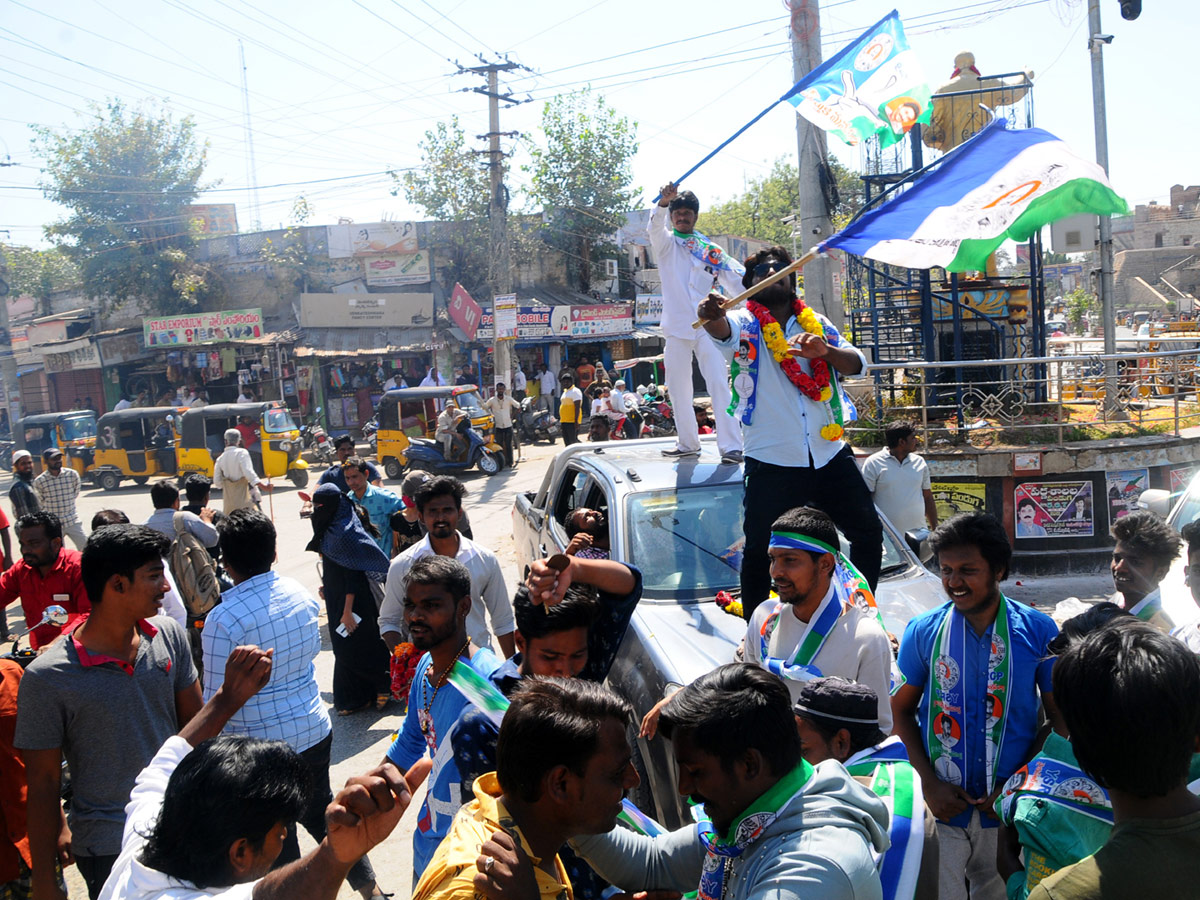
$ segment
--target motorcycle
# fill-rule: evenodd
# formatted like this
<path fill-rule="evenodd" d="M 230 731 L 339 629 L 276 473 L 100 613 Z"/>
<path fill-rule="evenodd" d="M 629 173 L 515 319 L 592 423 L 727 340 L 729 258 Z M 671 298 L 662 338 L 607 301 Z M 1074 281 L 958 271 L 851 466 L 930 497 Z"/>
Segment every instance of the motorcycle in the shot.
<path fill-rule="evenodd" d="M 665 401 L 658 400 L 639 404 L 638 411 L 644 420 L 643 435 L 650 437 L 662 437 L 676 434 L 676 425 L 672 415 L 671 406 Z"/>
<path fill-rule="evenodd" d="M 423 470 L 435 473 L 469 469 L 475 466 L 489 476 L 497 473 L 506 465 L 502 452 L 486 450 L 487 443 L 479 429 L 467 426 L 465 421 L 459 430 L 459 435 L 467 441 L 466 453 L 448 461 L 443 453 L 441 441 L 425 438 L 414 438 L 405 452 L 406 468 Z"/>
<path fill-rule="evenodd" d="M 539 440 L 546 440 L 552 443 L 557 439 L 561 432 L 560 424 L 550 412 L 535 405 L 535 398 L 527 397 L 521 402 L 519 422 L 521 441 L 527 444 L 532 444 Z"/>
<path fill-rule="evenodd" d="M 326 430 L 320 423 L 319 418 L 323 408 L 317 406 L 314 419 L 311 423 L 301 426 L 301 440 L 306 449 L 310 450 L 318 461 L 324 463 L 332 463 L 334 456 L 333 444 Z"/>
<path fill-rule="evenodd" d="M 17 633 L 12 639 L 12 644 L 8 653 L 3 656 L 18 663 L 22 668 L 26 668 L 37 656 L 37 652 L 32 647 L 20 648 L 20 639 L 44 624 L 50 624 L 60 627 L 68 623 L 69 615 L 66 609 L 60 605 L 54 604 L 46 607 L 40 620 L 33 626 Z"/>
<path fill-rule="evenodd" d="M 376 415 L 373 416 L 362 425 L 362 432 L 363 438 L 367 441 L 370 446 L 372 455 L 377 455 L 377 432 L 379 427 Z"/>

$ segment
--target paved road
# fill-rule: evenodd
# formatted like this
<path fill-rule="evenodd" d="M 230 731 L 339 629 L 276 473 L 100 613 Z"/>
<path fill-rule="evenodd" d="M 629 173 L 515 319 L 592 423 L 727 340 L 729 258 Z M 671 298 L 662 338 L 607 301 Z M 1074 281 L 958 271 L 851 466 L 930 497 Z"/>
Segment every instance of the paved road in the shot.
<path fill-rule="evenodd" d="M 525 458 L 517 467 L 489 478 L 475 471 L 462 477 L 469 491 L 466 499 L 476 540 L 497 552 L 510 590 L 515 589 L 517 573 L 511 522 L 512 497 L 517 493 L 539 487 L 550 459 L 561 446 L 543 444 L 525 448 Z M 332 780 L 335 788 L 351 776 L 366 770 L 380 761 L 402 719 L 393 709 L 334 719 L 334 731 Z M 266 511 L 272 513 L 279 535 L 278 571 L 300 581 L 315 594 L 319 585 L 315 555 L 302 550 L 312 535 L 310 523 L 299 518 L 300 501 L 296 488 L 282 481 L 264 504 Z M 1048 607 L 1069 595 L 1091 600 L 1100 599 L 1111 590 L 1111 580 L 1103 575 L 1088 577 L 1029 579 L 1006 583 L 1006 591 L 1016 599 Z M 411 836 L 416 810 L 416 803 L 393 835 L 371 855 L 382 889 L 406 900 L 411 886 Z M 134 522 L 143 521 L 153 512 L 148 487 L 138 487 L 127 482 L 119 491 L 85 490 L 79 506 L 85 526 L 96 511 L 107 508 L 123 509 Z M 326 699 L 331 705 L 332 657 L 327 638 L 317 661 L 318 678 Z M 68 877 L 72 898 L 86 898 L 86 892 L 73 866 Z M 10 626 L 20 628 L 19 604 L 9 609 Z M 344 884 L 341 900 L 354 900 L 356 895 Z M 7 495 L 9 480 L 0 479 L 0 493 Z M 301 847 L 311 847 L 304 834 Z M 312 480 L 322 471 L 315 468 Z"/>

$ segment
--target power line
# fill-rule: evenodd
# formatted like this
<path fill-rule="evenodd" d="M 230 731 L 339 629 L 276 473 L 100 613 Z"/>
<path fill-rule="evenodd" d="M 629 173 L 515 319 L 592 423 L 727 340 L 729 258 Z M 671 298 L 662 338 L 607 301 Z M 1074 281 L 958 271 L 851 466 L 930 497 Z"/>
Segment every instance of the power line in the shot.
<path fill-rule="evenodd" d="M 248 192 L 250 187 L 239 187 L 202 189 L 198 191 L 147 191 L 102 189 L 98 190 L 76 189 L 64 190 L 60 193 L 71 194 L 119 195 L 144 196 L 158 196 L 180 194 Z M 259 186 L 260 190 L 344 181 L 383 176 L 390 176 L 393 172 L 406 171 L 417 167 L 405 167 L 375 172 L 300 181 L 279 183 Z M 42 187 L 20 185 L 0 184 L 0 190 L 42 190 Z"/>

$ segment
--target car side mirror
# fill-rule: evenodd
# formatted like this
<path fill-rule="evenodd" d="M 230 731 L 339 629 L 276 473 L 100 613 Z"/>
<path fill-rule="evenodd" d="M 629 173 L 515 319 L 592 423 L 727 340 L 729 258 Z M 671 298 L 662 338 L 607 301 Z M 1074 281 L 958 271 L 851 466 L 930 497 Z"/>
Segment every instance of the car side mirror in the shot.
<path fill-rule="evenodd" d="M 907 544 L 917 558 L 923 563 L 927 562 L 932 556 L 932 552 L 929 547 L 928 540 L 930 533 L 928 528 L 911 529 L 905 533 L 904 537 Z"/>
<path fill-rule="evenodd" d="M 1149 510 L 1164 519 L 1169 515 L 1171 507 L 1171 496 L 1169 491 L 1161 489 L 1147 489 L 1140 494 L 1137 503 L 1140 508 Z"/>

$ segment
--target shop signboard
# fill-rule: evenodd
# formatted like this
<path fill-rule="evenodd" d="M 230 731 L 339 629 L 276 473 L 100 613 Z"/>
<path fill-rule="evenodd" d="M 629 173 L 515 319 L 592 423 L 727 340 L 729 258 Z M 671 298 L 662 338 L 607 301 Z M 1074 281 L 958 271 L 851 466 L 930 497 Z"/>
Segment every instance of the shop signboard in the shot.
<path fill-rule="evenodd" d="M 518 336 L 518 310 L 516 294 L 495 295 L 493 308 L 494 312 L 494 324 L 495 340 L 515 340 Z"/>
<path fill-rule="evenodd" d="M 368 294 L 349 293 L 301 294 L 300 325 L 304 327 L 336 328 L 381 327 L 429 327 L 433 320 L 433 293 Z"/>
<path fill-rule="evenodd" d="M 147 356 L 143 333 L 132 332 L 125 334 L 115 335 L 99 339 L 96 341 L 103 366 L 112 366 L 127 363 Z"/>
<path fill-rule="evenodd" d="M 263 320 L 261 308 L 253 308 L 154 318 L 143 318 L 143 334 L 146 347 L 191 345 L 252 340 L 263 336 Z"/>
<path fill-rule="evenodd" d="M 415 222 L 382 222 L 384 223 L 333 225 L 326 226 L 328 255 L 331 259 L 382 254 L 412 254 L 418 250 L 417 228 Z"/>
<path fill-rule="evenodd" d="M 483 311 L 461 284 L 455 283 L 448 306 L 448 313 L 454 323 L 462 330 L 469 341 L 474 341 L 480 326 Z"/>
<path fill-rule="evenodd" d="M 363 258 L 366 283 L 373 287 L 380 287 L 426 283 L 430 283 L 430 260 L 428 251 L 420 251 L 410 254 L 385 254 Z"/>
<path fill-rule="evenodd" d="M 554 335 L 566 338 L 583 338 L 627 335 L 633 330 L 633 311 L 630 304 L 626 303 L 579 306 L 554 306 L 551 322 Z"/>
<path fill-rule="evenodd" d="M 1106 472 L 1106 484 L 1109 507 L 1109 524 L 1115 523 L 1118 519 L 1137 511 L 1139 495 L 1149 487 L 1149 471 L 1146 467 L 1128 470 L 1110 471 Z"/>
<path fill-rule="evenodd" d="M 548 340 L 552 338 L 552 332 L 550 327 L 552 307 L 544 306 L 518 306 L 517 311 L 517 340 Z M 475 336 L 476 341 L 489 343 L 493 340 L 494 330 L 494 318 L 491 308 L 482 310 L 478 331 Z"/>
<path fill-rule="evenodd" d="M 937 511 L 939 521 L 944 521 L 960 513 L 969 512 L 986 512 L 986 484 L 974 482 L 932 482 L 931 488 Z"/>
<path fill-rule="evenodd" d="M 663 304 L 663 296 L 659 294 L 638 294 L 635 303 L 634 324 L 639 326 L 648 325 L 657 325 L 661 323 Z"/>
<path fill-rule="evenodd" d="M 1015 534 L 1017 540 L 1035 538 L 1074 538 L 1091 537 L 1094 533 L 1094 508 L 1091 481 L 1072 481 L 1068 482 L 1042 482 L 1017 484 L 1014 490 Z"/>
<path fill-rule="evenodd" d="M 76 369 L 97 369 L 101 367 L 101 358 L 94 343 L 90 339 L 82 338 L 63 344 L 58 344 L 42 350 L 44 368 L 47 373 L 54 374 Z"/>

